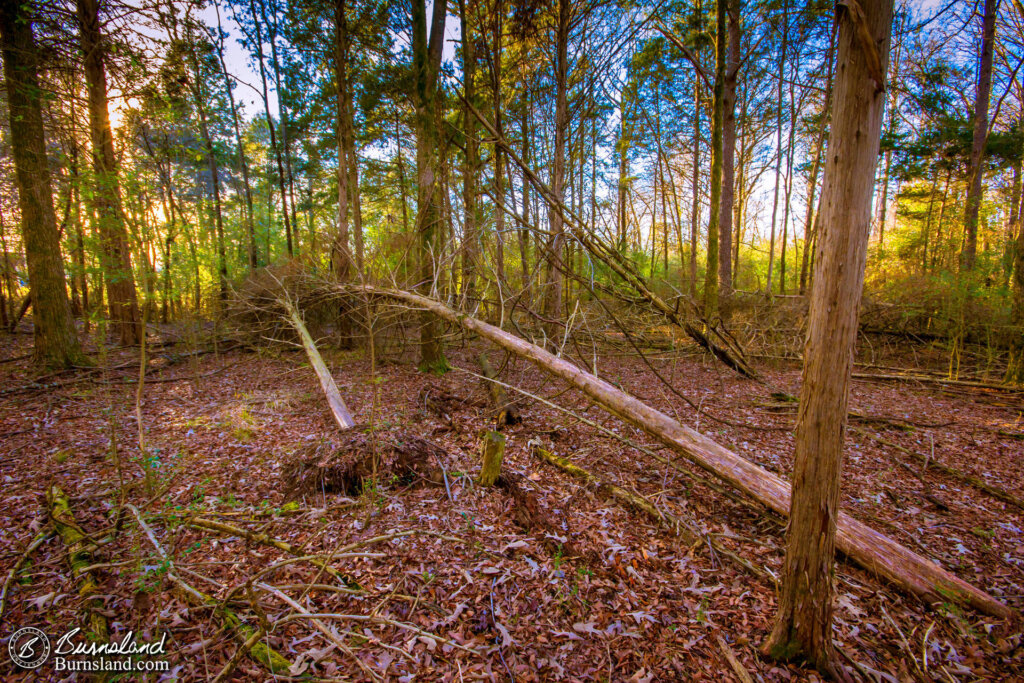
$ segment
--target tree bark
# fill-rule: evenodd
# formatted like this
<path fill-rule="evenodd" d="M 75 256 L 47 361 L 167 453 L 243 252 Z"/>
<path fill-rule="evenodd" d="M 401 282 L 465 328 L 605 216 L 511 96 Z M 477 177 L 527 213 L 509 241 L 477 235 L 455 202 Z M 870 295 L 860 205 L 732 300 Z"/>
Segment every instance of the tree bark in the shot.
<path fill-rule="evenodd" d="M 465 141 L 465 152 L 463 168 L 463 196 L 464 218 L 462 253 L 461 297 L 464 302 L 476 300 L 476 281 L 480 255 L 480 221 L 477 177 L 479 170 L 479 143 L 477 138 L 475 118 L 465 106 L 463 110 Z M 470 103 L 476 103 L 476 56 L 474 30 L 470 22 L 476 4 L 471 0 L 458 0 L 461 26 L 464 100 Z"/>
<path fill-rule="evenodd" d="M 3 58 L 11 136 L 10 140 L 18 191 L 23 239 L 34 311 L 34 361 L 48 367 L 64 368 L 84 361 L 69 306 L 52 193 L 41 107 L 42 92 L 38 79 L 38 49 L 34 41 L 30 5 L 17 0 L 0 0 L 0 48 Z M 69 193 L 69 206 L 74 196 L 72 187 Z"/>
<path fill-rule="evenodd" d="M 77 12 L 81 47 L 84 57 L 84 69 L 88 90 L 89 122 L 95 172 L 95 184 L 94 201 L 99 220 L 102 245 L 101 253 L 106 282 L 109 314 L 121 345 L 138 345 L 143 334 L 121 202 L 118 173 L 108 109 L 104 43 L 99 18 L 99 0 L 77 0 Z"/>
<path fill-rule="evenodd" d="M 989 112 L 995 38 L 995 26 L 999 0 L 984 0 L 983 28 L 973 121 L 973 134 L 970 160 L 967 177 L 969 183 L 965 208 L 964 223 L 965 242 L 960 259 L 960 268 L 964 273 L 973 270 L 976 260 L 978 219 L 982 193 L 984 150 L 988 132 Z"/>
<path fill-rule="evenodd" d="M 840 20 L 834 119 L 830 134 L 822 192 L 820 249 L 815 265 L 815 282 L 811 292 L 800 401 L 795 437 L 795 458 L 786 551 L 775 626 L 763 650 L 776 660 L 804 659 L 822 672 L 838 673 L 832 641 L 832 603 L 837 526 L 840 522 L 840 485 L 849 388 L 870 225 L 872 195 L 884 104 L 884 83 L 876 83 L 877 74 L 885 74 L 894 0 L 864 0 L 859 4 L 845 5 Z"/>
<path fill-rule="evenodd" d="M 1012 308 L 1011 321 L 1015 329 L 1011 331 L 1012 339 L 1010 353 L 1010 360 L 1007 371 L 1006 380 L 1011 383 L 1024 384 L 1024 198 L 1021 197 L 1019 184 L 1015 199 L 1017 204 L 1011 207 L 1011 215 L 1015 216 L 1014 223 L 1017 227 L 1017 234 L 1013 244 Z M 1019 178 L 1021 172 L 1018 168 L 1017 177 Z"/>

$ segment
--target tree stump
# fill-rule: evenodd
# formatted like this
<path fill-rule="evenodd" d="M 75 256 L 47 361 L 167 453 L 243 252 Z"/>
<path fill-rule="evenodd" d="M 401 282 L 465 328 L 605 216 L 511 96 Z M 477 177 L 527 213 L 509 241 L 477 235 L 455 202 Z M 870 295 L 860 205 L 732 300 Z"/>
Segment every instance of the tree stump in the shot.
<path fill-rule="evenodd" d="M 486 431 L 483 436 L 481 452 L 482 458 L 482 465 L 479 483 L 484 486 L 494 486 L 500 474 L 505 445 L 505 435 L 495 431 Z"/>

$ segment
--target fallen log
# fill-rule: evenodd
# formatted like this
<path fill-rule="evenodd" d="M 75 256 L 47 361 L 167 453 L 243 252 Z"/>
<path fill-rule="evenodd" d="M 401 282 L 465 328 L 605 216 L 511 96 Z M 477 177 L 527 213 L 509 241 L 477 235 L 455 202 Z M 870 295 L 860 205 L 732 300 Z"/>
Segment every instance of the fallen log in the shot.
<path fill-rule="evenodd" d="M 925 384 L 935 384 L 943 386 L 998 391 L 1013 394 L 1024 393 L 1024 388 L 999 383 L 995 383 L 972 380 L 956 380 L 948 378 L 917 374 L 885 374 L 863 373 L 852 373 L 851 377 L 858 380 L 871 381 L 915 382 Z"/>
<path fill-rule="evenodd" d="M 343 431 L 349 429 L 355 425 L 355 421 L 342 398 L 335 382 L 294 304 L 289 300 L 283 298 L 279 301 L 285 308 L 288 315 L 288 320 L 299 335 L 306 353 L 325 393 L 332 413 L 339 426 Z"/>
<path fill-rule="evenodd" d="M 67 496 L 58 485 L 54 484 L 46 490 L 46 498 L 49 515 L 56 531 L 67 548 L 67 557 L 73 576 L 79 583 L 78 593 L 89 607 L 89 625 L 91 633 L 99 643 L 106 643 L 109 636 L 106 618 L 99 612 L 103 607 L 102 599 L 97 598 L 101 591 L 95 577 L 89 569 L 94 563 L 93 554 L 97 547 L 93 539 L 83 531 L 75 519 Z"/>
<path fill-rule="evenodd" d="M 584 393 L 608 412 L 636 426 L 707 471 L 783 516 L 788 516 L 790 509 L 790 484 L 783 479 L 746 460 L 707 437 L 691 429 L 569 362 L 498 328 L 458 312 L 435 300 L 409 292 L 364 285 L 360 289 L 366 293 L 380 295 L 424 309 L 451 323 L 458 325 L 533 363 L 542 370 L 568 383 Z M 841 511 L 837 523 L 837 548 L 857 564 L 930 603 L 952 602 L 972 607 L 984 613 L 1003 618 L 1014 616 L 1016 612 L 989 595 Z"/>

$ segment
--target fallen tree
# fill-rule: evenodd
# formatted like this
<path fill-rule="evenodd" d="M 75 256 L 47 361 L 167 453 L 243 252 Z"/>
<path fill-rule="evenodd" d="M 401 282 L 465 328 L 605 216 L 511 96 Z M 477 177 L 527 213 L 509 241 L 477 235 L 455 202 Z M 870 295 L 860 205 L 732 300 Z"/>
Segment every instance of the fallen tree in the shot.
<path fill-rule="evenodd" d="M 491 325 L 456 311 L 435 300 L 409 292 L 365 285 L 357 288 L 364 293 L 379 295 L 424 309 L 451 323 L 458 325 L 533 363 L 542 370 L 568 383 L 585 394 L 610 413 L 640 428 L 665 445 L 686 457 L 693 463 L 783 516 L 788 516 L 790 507 L 790 484 L 783 479 L 746 460 L 712 440 L 589 373 L 541 348 Z M 899 586 L 929 603 L 951 602 L 972 607 L 984 613 L 1003 618 L 1012 617 L 1017 613 L 986 593 L 841 511 L 837 523 L 837 545 L 840 551 L 865 569 Z"/>

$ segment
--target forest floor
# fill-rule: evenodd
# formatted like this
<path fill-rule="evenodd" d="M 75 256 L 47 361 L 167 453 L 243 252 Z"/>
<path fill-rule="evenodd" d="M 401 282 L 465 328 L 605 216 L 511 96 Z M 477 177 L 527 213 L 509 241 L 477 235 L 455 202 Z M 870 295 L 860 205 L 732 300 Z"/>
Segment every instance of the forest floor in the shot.
<path fill-rule="evenodd" d="M 506 428 L 505 471 L 522 473 L 520 483 L 554 525 L 531 527 L 505 489 L 476 485 L 481 432 L 494 423 L 480 379 L 457 368 L 441 378 L 416 373 L 411 354 L 379 364 L 376 383 L 365 352 L 327 351 L 323 353 L 369 447 L 415 435 L 439 445 L 446 484 L 391 476 L 382 465 L 378 485 L 347 493 L 322 490 L 290 502 L 284 496 L 286 463 L 315 444 L 341 437 L 302 352 L 228 351 L 167 363 L 182 347 L 154 348 L 141 402 L 146 454 L 140 455 L 136 408 L 138 350 L 110 350 L 101 364 L 110 369 L 33 379 L 27 358 L 0 363 L 0 575 L 4 576 L 47 521 L 44 491 L 53 482 L 68 493 L 76 520 L 92 535 L 107 534 L 122 494 L 112 442 L 120 455 L 126 500 L 138 506 L 181 579 L 219 598 L 243 585 L 239 612 L 259 626 L 243 589 L 248 579 L 289 555 L 265 545 L 183 524 L 189 514 L 244 527 L 322 555 L 379 536 L 332 563 L 362 586 L 360 593 L 341 592 L 322 572 L 302 561 L 281 565 L 258 577 L 312 612 L 344 616 L 318 621 L 344 638 L 345 653 L 271 591 L 255 592 L 270 629 L 263 640 L 293 662 L 292 676 L 370 680 L 371 672 L 385 680 L 725 680 L 814 681 L 814 671 L 769 662 L 757 651 L 770 629 L 785 546 L 780 523 L 652 461 L 649 456 L 538 401 L 520 397 L 522 423 Z M 1024 511 L 916 462 L 873 436 L 956 467 L 1018 495 L 1024 485 L 1024 395 L 979 389 L 854 380 L 850 409 L 866 417 L 852 421 L 845 458 L 842 505 L 855 516 L 1014 607 L 1024 609 Z M 879 680 L 1005 680 L 1024 677 L 1024 655 L 1019 628 L 948 604 L 929 607 L 843 560 L 837 563 L 836 641 L 854 675 Z M 598 374 L 771 471 L 788 477 L 792 464 L 794 411 L 756 382 L 741 379 L 686 349 L 650 353 L 651 363 L 702 411 L 701 415 L 671 394 L 635 356 L 617 352 L 597 353 Z M 167 634 L 170 671 L 180 680 L 212 680 L 239 648 L 210 609 L 186 604 L 167 579 L 168 568 L 131 515 L 92 558 L 111 633 Z M 85 610 L 61 540 L 54 535 L 36 550 L 9 592 L 0 637 L 31 624 L 53 635 L 84 624 Z M 695 523 L 709 536 L 758 568 L 746 571 L 702 541 L 691 546 L 534 457 L 527 442 L 536 437 L 553 451 Z M 525 363 L 488 350 L 504 382 L 549 399 L 690 468 L 686 462 Z M 774 390 L 798 395 L 798 364 L 761 365 Z M 476 342 L 448 350 L 451 365 L 478 373 L 476 354 L 487 348 Z M 0 361 L 29 353 L 31 335 L 0 335 Z M 0 675 L 5 680 L 57 680 L 53 669 L 24 673 L 4 655 Z M 239 680 L 271 680 L 272 675 L 245 656 L 232 674 Z"/>

